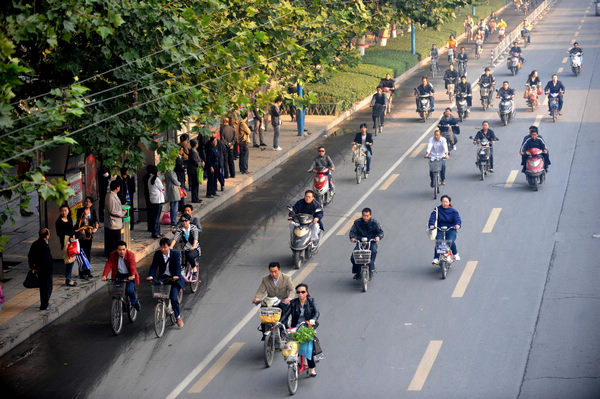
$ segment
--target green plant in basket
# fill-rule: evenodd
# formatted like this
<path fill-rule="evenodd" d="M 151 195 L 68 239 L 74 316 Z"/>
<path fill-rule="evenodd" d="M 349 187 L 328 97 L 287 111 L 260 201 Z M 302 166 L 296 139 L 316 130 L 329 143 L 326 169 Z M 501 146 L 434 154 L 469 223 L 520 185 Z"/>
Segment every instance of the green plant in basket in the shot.
<path fill-rule="evenodd" d="M 311 327 L 301 326 L 296 332 L 292 333 L 292 340 L 302 343 L 313 341 L 315 337 L 315 333 L 314 328 Z"/>

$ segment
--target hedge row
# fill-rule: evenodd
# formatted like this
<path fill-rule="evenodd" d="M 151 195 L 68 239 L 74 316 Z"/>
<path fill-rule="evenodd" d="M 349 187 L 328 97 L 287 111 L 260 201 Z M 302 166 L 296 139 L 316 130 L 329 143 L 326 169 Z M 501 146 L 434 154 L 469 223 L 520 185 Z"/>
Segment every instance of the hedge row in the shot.
<path fill-rule="evenodd" d="M 367 96 L 372 93 L 379 82 L 381 78 L 365 74 L 343 71 L 341 72 L 335 72 L 326 83 L 308 84 L 306 86 L 307 91 L 316 95 L 319 103 L 330 104 L 341 103 L 341 110 L 345 110 L 351 107 L 354 102 Z"/>

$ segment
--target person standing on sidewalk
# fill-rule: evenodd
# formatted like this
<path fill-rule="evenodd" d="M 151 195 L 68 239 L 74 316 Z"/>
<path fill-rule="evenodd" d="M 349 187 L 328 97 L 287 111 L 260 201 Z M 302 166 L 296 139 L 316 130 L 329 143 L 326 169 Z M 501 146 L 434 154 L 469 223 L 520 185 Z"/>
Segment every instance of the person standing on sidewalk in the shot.
<path fill-rule="evenodd" d="M 254 121 L 254 126 L 252 130 L 252 135 L 253 147 L 257 148 L 260 147 L 264 147 L 268 146 L 264 142 L 263 131 L 265 130 L 264 121 L 263 111 L 255 104 L 253 109 Z M 258 144 L 256 139 L 258 134 L 260 144 Z"/>
<path fill-rule="evenodd" d="M 206 156 L 207 156 L 205 167 L 206 168 L 205 173 L 207 177 L 207 189 L 206 198 L 212 198 L 216 195 L 217 191 L 217 179 L 219 171 L 220 163 L 220 152 L 218 148 L 218 141 L 216 137 L 211 137 L 209 142 L 210 146 L 208 149 Z"/>
<path fill-rule="evenodd" d="M 83 207 L 77 213 L 77 220 L 75 230 L 78 239 L 80 243 L 81 249 L 89 260 L 91 260 L 91 252 L 93 237 L 93 235 L 97 232 L 99 225 L 95 209 L 93 209 L 93 202 L 92 198 L 87 196 Z M 84 279 L 92 277 L 90 269 L 80 269 L 79 276 Z"/>
<path fill-rule="evenodd" d="M 53 261 L 49 245 L 50 232 L 48 228 L 41 228 L 39 231 L 39 238 L 31 246 L 28 255 L 28 259 L 29 267 L 38 277 L 40 285 L 40 310 L 47 310 L 49 307 L 49 300 L 51 296 L 53 287 Z"/>
<path fill-rule="evenodd" d="M 223 162 L 224 166 L 224 170 L 223 174 L 225 179 L 231 178 L 235 178 L 234 148 L 236 144 L 236 133 L 235 128 L 231 126 L 229 118 L 223 118 L 222 122 L 222 126 L 220 130 L 221 139 L 225 145 L 224 157 Z"/>
<path fill-rule="evenodd" d="M 174 171 L 176 175 L 181 187 L 187 190 L 185 183 L 185 175 L 186 173 L 185 162 L 183 158 L 183 153 L 184 149 L 180 146 L 178 155 L 175 162 L 175 166 Z M 185 197 L 181 197 L 179 202 L 178 209 L 183 209 L 185 205 Z"/>
<path fill-rule="evenodd" d="M 237 133 L 237 141 L 239 145 L 240 150 L 240 154 L 239 163 L 240 173 L 244 174 L 248 174 L 248 167 L 249 151 L 248 147 L 251 141 L 250 136 L 251 136 L 251 132 L 247 124 L 248 116 L 246 112 L 242 112 L 240 115 L 242 120 L 239 123 Z"/>
<path fill-rule="evenodd" d="M 189 158 L 191 147 L 191 142 L 189 139 L 189 135 L 185 133 L 183 133 L 182 135 L 181 133 L 179 145 L 183 150 L 183 152 L 182 156 L 184 161 L 187 162 Z"/>
<path fill-rule="evenodd" d="M 198 140 L 191 140 L 190 143 L 191 147 L 188 162 L 188 180 L 190 188 L 191 193 L 192 203 L 197 203 L 201 202 L 198 196 L 199 184 L 198 167 L 200 166 L 204 167 L 204 162 L 201 158 L 198 152 Z"/>
<path fill-rule="evenodd" d="M 58 239 L 60 243 L 65 263 L 65 284 L 70 287 L 78 285 L 72 279 L 72 270 L 74 261 L 70 261 L 70 258 L 67 253 L 68 246 L 71 241 L 75 239 L 75 232 L 70 209 L 67 205 L 62 205 L 59 210 L 59 216 L 55 223 L 55 227 Z"/>
<path fill-rule="evenodd" d="M 152 211 L 153 222 L 152 223 L 152 238 L 158 239 L 163 237 L 160 230 L 160 222 L 163 205 L 165 201 L 164 191 L 164 187 L 162 182 L 158 175 L 158 168 L 153 165 L 152 173 L 148 184 L 149 188 L 150 204 Z"/>
<path fill-rule="evenodd" d="M 179 202 L 181 199 L 179 188 L 181 187 L 176 175 L 174 171 L 166 171 L 165 174 L 165 202 L 170 204 L 170 223 L 171 227 L 176 227 L 177 223 L 177 215 Z"/>
<path fill-rule="evenodd" d="M 120 170 L 121 176 L 116 178 L 120 185 L 120 189 L 118 195 L 122 205 L 129 205 L 130 207 L 129 213 L 130 217 L 130 230 L 134 230 L 134 215 L 133 200 L 134 194 L 136 190 L 136 184 L 135 177 L 129 175 L 127 167 L 122 167 Z"/>
<path fill-rule="evenodd" d="M 281 107 L 283 100 L 282 96 L 278 96 L 275 100 L 274 104 L 271 107 L 270 111 L 271 119 L 271 123 L 274 129 L 273 146 L 274 150 L 279 151 L 283 149 L 279 145 L 280 127 L 282 123 L 281 118 Z"/>
<path fill-rule="evenodd" d="M 123 218 L 126 212 L 122 208 L 118 193 L 120 189 L 120 185 L 118 181 L 115 180 L 110 183 L 110 192 L 106 195 L 104 212 L 105 216 L 104 223 L 104 252 L 106 257 L 109 257 L 111 252 L 116 249 L 117 242 L 121 239 L 120 232 L 123 225 Z"/>
<path fill-rule="evenodd" d="M 106 281 L 110 271 L 112 279 L 119 279 L 128 280 L 126 284 L 126 294 L 130 299 L 132 306 L 139 312 L 141 307 L 135 291 L 135 285 L 139 285 L 139 274 L 136 267 L 135 253 L 127 249 L 127 244 L 123 241 L 119 241 L 117 244 L 117 249 L 111 253 L 108 260 L 105 265 L 102 277 L 102 281 Z"/>

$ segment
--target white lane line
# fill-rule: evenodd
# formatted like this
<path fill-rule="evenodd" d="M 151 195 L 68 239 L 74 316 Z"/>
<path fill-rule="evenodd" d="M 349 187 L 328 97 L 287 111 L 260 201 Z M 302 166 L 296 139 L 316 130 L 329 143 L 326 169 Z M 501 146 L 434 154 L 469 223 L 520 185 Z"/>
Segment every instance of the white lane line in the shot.
<path fill-rule="evenodd" d="M 388 180 L 379 188 L 380 191 L 384 191 L 387 190 L 396 179 L 399 175 L 399 174 L 395 173 L 397 174 L 392 174 Z"/>
<path fill-rule="evenodd" d="M 577 31 L 576 33 L 575 31 L 574 37 L 580 36 L 579 35 L 579 31 Z"/>
<path fill-rule="evenodd" d="M 426 350 L 409 385 L 408 391 L 421 391 L 431 370 L 439 352 L 442 346 L 443 342 L 442 340 L 433 340 L 429 342 Z"/>
<path fill-rule="evenodd" d="M 541 104 L 544 105 L 548 105 L 548 97 L 547 95 L 544 99 L 543 103 Z"/>
<path fill-rule="evenodd" d="M 505 184 L 505 188 L 512 188 L 513 184 L 515 180 L 518 175 L 519 171 L 517 170 L 511 170 Z"/>
<path fill-rule="evenodd" d="M 451 296 L 453 298 L 462 298 L 468 286 L 476 268 L 478 264 L 478 261 L 468 261 L 454 290 Z"/>
<path fill-rule="evenodd" d="M 557 71 L 557 75 L 558 74 L 562 73 L 564 69 L 563 67 L 559 67 Z"/>
<path fill-rule="evenodd" d="M 564 57 L 562 60 L 562 62 L 564 65 L 567 61 L 568 57 Z"/>
<path fill-rule="evenodd" d="M 236 342 L 231 345 L 227 350 L 215 363 L 202 377 L 198 382 L 197 381 L 187 393 L 199 393 L 203 391 L 206 387 L 222 370 L 225 366 L 235 355 L 242 347 L 245 344 L 241 342 Z"/>
<path fill-rule="evenodd" d="M 502 210 L 502 208 L 493 208 L 484 227 L 482 231 L 482 233 L 491 233 L 497 221 Z"/>
<path fill-rule="evenodd" d="M 533 125 L 539 128 L 539 126 L 543 117 L 545 116 L 541 114 L 539 114 L 536 116 L 535 123 L 534 121 Z"/>
<path fill-rule="evenodd" d="M 233 327 L 229 332 L 213 349 L 173 390 L 165 399 L 175 399 L 202 371 L 249 321 L 257 314 L 259 307 L 254 307 L 248 312 L 240 322 Z M 387 179 L 394 169 L 396 169 L 423 140 L 431 132 L 441 119 L 441 114 L 433 123 L 407 150 L 373 185 L 346 213 L 343 217 L 339 219 L 323 237 L 321 240 L 321 246 L 331 236 L 366 199 L 370 195 Z M 294 271 L 287 273 L 292 276 Z"/>

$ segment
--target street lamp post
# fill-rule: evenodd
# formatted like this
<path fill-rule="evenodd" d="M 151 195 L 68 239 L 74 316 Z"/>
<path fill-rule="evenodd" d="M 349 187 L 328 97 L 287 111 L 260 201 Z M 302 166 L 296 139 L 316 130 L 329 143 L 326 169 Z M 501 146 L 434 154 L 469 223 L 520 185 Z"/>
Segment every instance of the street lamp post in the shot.
<path fill-rule="evenodd" d="M 412 54 L 416 54 L 416 50 L 415 35 L 415 29 L 414 24 L 411 20 L 411 50 Z"/>
<path fill-rule="evenodd" d="M 298 132 L 298 136 L 304 136 L 305 118 L 305 108 L 303 104 L 298 110 L 297 108 L 296 113 L 297 126 Z M 303 87 L 298 81 L 297 86 L 297 91 L 298 97 L 302 98 L 304 97 L 303 92 Z"/>

